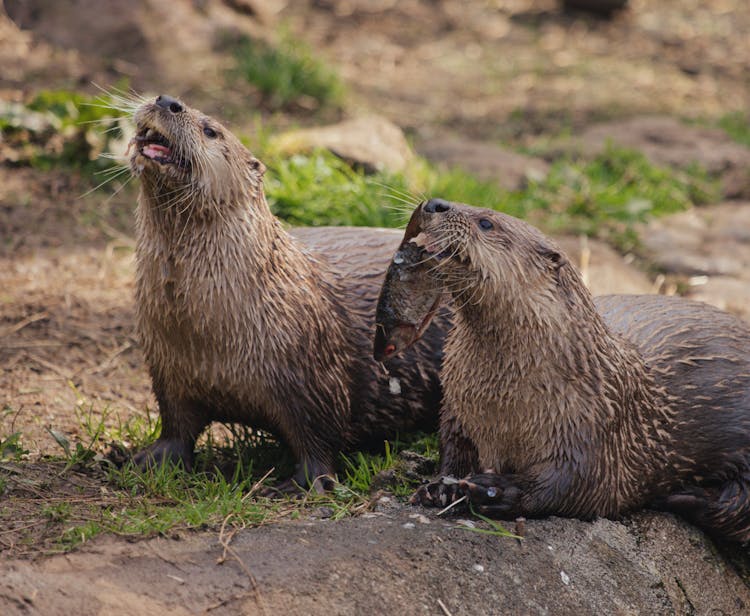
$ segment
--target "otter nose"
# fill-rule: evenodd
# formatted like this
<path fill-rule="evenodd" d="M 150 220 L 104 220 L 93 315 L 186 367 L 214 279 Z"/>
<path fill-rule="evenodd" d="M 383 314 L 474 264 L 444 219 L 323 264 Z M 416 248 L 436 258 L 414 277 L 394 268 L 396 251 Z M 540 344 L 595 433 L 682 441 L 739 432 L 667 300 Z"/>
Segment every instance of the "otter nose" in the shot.
<path fill-rule="evenodd" d="M 184 110 L 183 106 L 174 98 L 167 95 L 159 95 L 156 99 L 156 105 L 164 109 L 167 109 L 173 113 L 179 113 Z"/>
<path fill-rule="evenodd" d="M 442 199 L 430 199 L 423 207 L 423 211 L 430 213 L 442 213 L 446 212 L 450 210 L 452 206 L 449 202 Z"/>

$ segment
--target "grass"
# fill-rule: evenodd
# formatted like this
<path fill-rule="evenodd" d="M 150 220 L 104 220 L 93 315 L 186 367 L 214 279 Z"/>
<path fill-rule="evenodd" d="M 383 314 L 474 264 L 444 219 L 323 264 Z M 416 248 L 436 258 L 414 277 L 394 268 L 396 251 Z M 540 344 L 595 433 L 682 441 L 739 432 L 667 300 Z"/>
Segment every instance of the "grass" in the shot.
<path fill-rule="evenodd" d="M 750 147 L 750 114 L 744 111 L 735 111 L 724 115 L 719 119 L 718 124 L 733 140 L 746 146 Z"/>
<path fill-rule="evenodd" d="M 366 176 L 326 150 L 282 157 L 261 144 L 260 155 L 269 168 L 266 183 L 269 202 L 276 215 L 293 225 L 338 225 L 398 227 L 405 223 L 411 208 L 429 195 L 495 209 L 532 221 L 548 232 L 582 233 L 604 239 L 626 250 L 637 244 L 636 225 L 651 217 L 683 210 L 691 205 L 709 202 L 718 196 L 718 183 L 698 168 L 682 171 L 654 165 L 638 152 L 611 146 L 591 160 L 567 158 L 554 162 L 546 179 L 531 181 L 523 190 L 505 191 L 493 182 L 482 181 L 460 169 L 440 170 L 423 160 L 416 160 L 405 173 Z M 110 165 L 112 161 L 91 162 L 94 150 L 103 149 L 119 133 L 118 114 L 104 98 L 93 98 L 66 91 L 42 91 L 28 104 L 30 110 L 54 115 L 62 126 L 62 134 L 69 134 L 55 152 L 46 148 L 36 149 L 31 164 L 39 166 L 66 165 L 75 168 Z M 269 71 L 278 84 L 269 89 L 280 88 L 279 100 L 287 101 L 304 91 L 320 97 L 321 105 L 337 87 L 300 83 L 290 74 L 303 73 L 314 83 L 323 69 L 302 70 L 313 56 L 284 35 L 272 62 L 265 62 L 257 42 L 244 41 L 237 50 L 248 44 L 253 52 L 242 53 L 249 67 Z M 739 141 L 750 135 L 745 115 L 732 113 L 722 120 Z M 102 133 L 101 125 L 112 130 Z"/>
<path fill-rule="evenodd" d="M 288 476 L 292 471 L 294 461 L 287 450 L 269 436 L 243 427 L 233 427 L 222 436 L 208 436 L 199 443 L 194 471 L 188 474 L 179 466 L 168 464 L 141 471 L 128 462 L 118 465 L 112 459 L 123 460 L 123 446 L 143 447 L 158 436 L 159 424 L 148 414 L 124 422 L 107 409 L 100 412 L 81 396 L 75 409 L 80 427 L 81 441 L 72 443 L 63 433 L 50 428 L 49 432 L 61 448 L 61 456 L 46 457 L 43 463 L 30 465 L 27 469 L 37 468 L 36 479 L 21 473 L 23 467 L 0 468 L 0 490 L 6 490 L 8 498 L 1 517 L 9 533 L 14 526 L 30 527 L 29 533 L 16 541 L 19 545 L 36 546 L 43 540 L 47 552 L 67 551 L 103 533 L 135 537 L 172 534 L 188 529 L 244 528 L 318 513 L 334 519 L 350 516 L 370 508 L 373 483 L 379 472 L 393 470 L 387 486 L 397 495 L 408 495 L 419 481 L 397 454 L 408 446 L 437 460 L 437 439 L 435 435 L 423 436 L 415 441 L 385 443 L 383 453 L 356 453 L 349 457 L 340 456 L 341 482 L 326 494 L 308 493 L 297 499 L 271 499 L 261 494 L 262 487 L 274 478 Z M 19 460 L 17 446 L 21 437 L 15 433 L 3 441 L 8 459 Z M 29 489 L 36 497 L 28 499 Z"/>
<path fill-rule="evenodd" d="M 325 107 L 335 107 L 340 105 L 343 95 L 343 87 L 336 73 L 318 58 L 304 42 L 291 36 L 288 32 L 284 31 L 280 33 L 278 45 L 271 45 L 266 42 L 243 37 L 235 45 L 236 73 L 259 89 L 267 106 L 273 109 L 282 109 L 294 106 L 315 109 Z"/>
<path fill-rule="evenodd" d="M 34 129 L 15 119 L 0 116 L 0 132 L 13 145 L 24 145 L 29 165 L 44 170 L 60 166 L 77 169 L 91 173 L 112 167 L 112 160 L 100 156 L 114 139 L 119 139 L 122 135 L 119 119 L 123 114 L 114 108 L 108 95 L 94 97 L 67 90 L 45 90 L 37 93 L 26 106 L 28 110 L 46 117 L 55 130 L 37 134 Z"/>
<path fill-rule="evenodd" d="M 411 208 L 428 195 L 500 210 L 515 216 L 528 219 L 548 231 L 581 233 L 606 239 L 627 249 L 637 242 L 635 226 L 651 217 L 684 210 L 692 205 L 710 202 L 717 194 L 717 183 L 698 168 L 680 171 L 654 165 L 638 152 L 609 146 L 604 152 L 589 161 L 570 159 L 556 161 L 545 180 L 531 181 L 522 191 L 504 191 L 495 183 L 482 181 L 459 169 L 441 171 L 420 160 L 405 174 L 377 174 L 368 178 L 329 153 L 320 151 L 281 159 L 270 154 L 267 190 L 270 205 L 278 216 L 294 225 L 355 225 L 398 227 L 404 224 Z"/>
<path fill-rule="evenodd" d="M 486 523 L 490 528 L 479 528 L 462 525 L 457 525 L 456 528 L 473 532 L 507 538 L 523 539 L 523 537 L 515 534 L 508 530 L 502 525 L 496 521 L 489 518 L 477 512 L 470 503 L 469 508 L 472 515 Z"/>

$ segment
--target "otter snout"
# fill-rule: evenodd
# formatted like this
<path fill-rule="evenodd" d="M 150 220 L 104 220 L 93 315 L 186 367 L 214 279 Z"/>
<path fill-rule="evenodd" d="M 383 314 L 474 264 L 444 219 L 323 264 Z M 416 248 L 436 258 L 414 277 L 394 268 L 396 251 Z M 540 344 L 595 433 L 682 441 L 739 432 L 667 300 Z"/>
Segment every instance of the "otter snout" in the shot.
<path fill-rule="evenodd" d="M 442 199 L 437 198 L 433 198 L 426 202 L 423 207 L 423 211 L 431 214 L 442 213 L 448 212 L 453 207 L 451 203 Z"/>
<path fill-rule="evenodd" d="M 155 104 L 159 107 L 169 111 L 175 114 L 183 112 L 185 108 L 178 100 L 170 96 L 166 95 L 160 95 L 155 99 Z"/>

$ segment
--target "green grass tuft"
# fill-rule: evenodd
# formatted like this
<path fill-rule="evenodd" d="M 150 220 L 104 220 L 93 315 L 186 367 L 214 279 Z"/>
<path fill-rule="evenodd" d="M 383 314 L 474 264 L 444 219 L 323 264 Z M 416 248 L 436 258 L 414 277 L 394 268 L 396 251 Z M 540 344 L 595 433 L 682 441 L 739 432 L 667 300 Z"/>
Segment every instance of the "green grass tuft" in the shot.
<path fill-rule="evenodd" d="M 549 232 L 569 232 L 601 237 L 628 249 L 636 242 L 635 225 L 651 217 L 683 210 L 694 204 L 708 203 L 717 196 L 718 183 L 698 168 L 680 171 L 654 165 L 638 152 L 609 146 L 605 151 L 591 160 L 561 160 L 554 164 L 545 180 L 532 181 L 521 191 L 505 191 L 493 182 L 482 181 L 462 170 L 441 171 L 420 160 L 405 174 L 377 174 L 367 177 L 331 154 L 323 151 L 286 158 L 270 157 L 267 190 L 270 206 L 278 216 L 294 225 L 343 225 L 397 227 L 405 223 L 412 208 L 423 199 L 433 196 L 499 210 L 531 221 Z"/>
<path fill-rule="evenodd" d="M 289 158 L 281 158 L 269 161 L 269 172 L 267 176 L 266 189 L 269 204 L 274 213 L 292 225 L 344 225 L 394 227 L 400 225 L 401 220 L 396 210 L 389 210 L 384 204 L 388 202 L 380 194 L 386 189 L 380 188 L 360 172 L 354 170 L 342 160 L 325 151 L 318 151 L 308 155 L 295 155 Z M 378 180 L 402 190 L 406 188 L 402 177 L 377 175 Z"/>
<path fill-rule="evenodd" d="M 340 105 L 343 95 L 343 87 L 336 73 L 315 56 L 310 48 L 303 42 L 293 37 L 287 32 L 283 32 L 276 47 L 264 42 L 244 37 L 235 45 L 235 56 L 237 63 L 237 72 L 246 80 L 257 87 L 270 107 L 278 109 L 296 105 L 306 108 L 334 107 Z"/>
<path fill-rule="evenodd" d="M 628 249 L 635 240 L 634 225 L 655 216 L 681 211 L 692 205 L 706 203 L 717 197 L 719 185 L 704 172 L 696 168 L 685 171 L 674 170 L 652 164 L 639 152 L 609 146 L 605 151 L 589 161 L 559 161 L 553 165 L 547 178 L 537 182 L 531 182 L 525 190 L 509 193 L 499 208 L 515 216 L 528 219 L 549 231 L 567 231 L 602 237 Z"/>
<path fill-rule="evenodd" d="M 26 106 L 25 114 L 32 112 L 47 118 L 49 127 L 43 130 L 23 119 L 24 113 L 15 118 L 0 116 L 0 131 L 10 144 L 23 151 L 24 161 L 33 167 L 45 170 L 61 166 L 83 170 L 90 174 L 110 168 L 114 164 L 112 160 L 99 156 L 103 152 L 108 151 L 109 144 L 122 137 L 120 119 L 125 114 L 114 108 L 109 96 L 103 95 L 94 97 L 67 90 L 45 90 L 38 93 Z"/>
<path fill-rule="evenodd" d="M 21 442 L 22 435 L 20 431 L 16 431 L 3 438 L 0 438 L 0 461 L 19 461 L 25 457 L 29 452 L 23 446 Z"/>
<path fill-rule="evenodd" d="M 750 147 L 750 114 L 743 111 L 736 111 L 727 114 L 719 119 L 718 124 L 734 141 Z"/>

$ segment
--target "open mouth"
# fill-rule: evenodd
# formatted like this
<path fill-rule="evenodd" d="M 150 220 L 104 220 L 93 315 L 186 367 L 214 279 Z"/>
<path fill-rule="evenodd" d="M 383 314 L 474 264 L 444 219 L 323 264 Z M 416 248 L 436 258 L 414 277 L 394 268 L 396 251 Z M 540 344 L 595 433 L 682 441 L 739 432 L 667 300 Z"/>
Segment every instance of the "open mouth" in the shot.
<path fill-rule="evenodd" d="M 141 155 L 162 165 L 173 165 L 183 168 L 187 167 L 187 161 L 176 157 L 173 153 L 172 146 L 165 136 L 152 128 L 144 127 L 138 131 L 134 139 L 138 151 Z"/>

